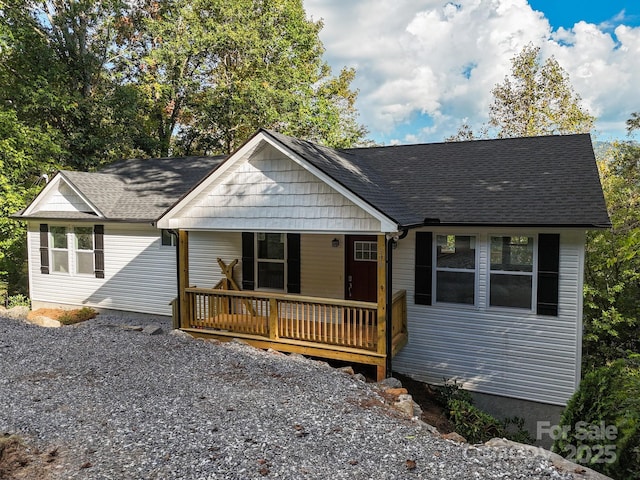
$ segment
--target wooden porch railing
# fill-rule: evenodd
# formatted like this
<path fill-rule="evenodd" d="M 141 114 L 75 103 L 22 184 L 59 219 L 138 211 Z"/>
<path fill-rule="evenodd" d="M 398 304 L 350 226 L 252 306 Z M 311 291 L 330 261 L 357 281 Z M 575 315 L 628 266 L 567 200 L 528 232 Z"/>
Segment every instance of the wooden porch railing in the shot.
<path fill-rule="evenodd" d="M 188 303 L 189 319 L 182 319 L 182 328 L 212 329 L 260 336 L 273 340 L 288 339 L 376 351 L 378 346 L 377 307 L 375 303 L 258 292 L 197 288 L 193 287 L 185 289 L 185 297 Z"/>
<path fill-rule="evenodd" d="M 237 337 L 259 348 L 272 348 L 286 352 L 295 352 L 318 357 L 375 365 L 378 380 L 384 379 L 387 356 L 393 357 L 408 342 L 406 311 L 406 291 L 396 292 L 392 298 L 392 352 L 386 350 L 386 322 L 377 321 L 381 310 L 376 303 L 310 297 L 272 293 L 198 288 L 185 288 L 178 320 L 181 328 L 198 337 L 212 337 L 227 341 Z"/>

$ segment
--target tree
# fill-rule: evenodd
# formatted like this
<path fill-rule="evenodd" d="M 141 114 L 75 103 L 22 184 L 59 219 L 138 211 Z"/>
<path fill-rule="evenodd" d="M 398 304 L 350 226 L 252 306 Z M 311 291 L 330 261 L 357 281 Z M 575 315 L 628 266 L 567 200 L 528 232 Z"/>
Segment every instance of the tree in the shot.
<path fill-rule="evenodd" d="M 626 121 L 628 133 L 631 134 L 634 130 L 639 129 L 640 129 L 640 112 L 633 112 L 630 118 Z"/>
<path fill-rule="evenodd" d="M 589 232 L 586 248 L 585 273 L 584 343 L 583 348 L 585 370 L 604 365 L 608 362 L 627 355 L 631 352 L 640 352 L 640 338 L 637 333 L 640 323 L 640 146 L 633 142 L 616 142 L 598 153 L 598 163 L 603 188 L 612 224 L 612 229 Z"/>
<path fill-rule="evenodd" d="M 323 48 L 318 35 L 323 24 L 307 20 L 301 0 L 240 0 L 233 2 L 221 0 L 177 0 L 173 2 L 146 2 L 123 22 L 122 38 L 129 56 L 120 65 L 125 77 L 141 88 L 154 105 L 153 116 L 156 122 L 163 156 L 174 150 L 185 153 L 230 153 L 260 126 L 337 146 L 351 145 L 361 140 L 367 131 L 356 123 L 354 104 L 356 95 L 349 87 L 355 72 L 346 69 L 337 77 L 333 77 L 327 64 L 322 60 Z"/>
<path fill-rule="evenodd" d="M 492 91 L 493 101 L 489 109 L 489 123 L 483 127 L 483 138 L 492 130 L 498 138 L 579 133 L 587 133 L 591 130 L 595 118 L 580 106 L 581 97 L 574 92 L 568 75 L 553 56 L 541 63 L 540 48 L 529 44 L 511 60 L 511 71 L 501 84 L 496 85 Z M 446 140 L 451 141 L 476 138 L 468 125 L 463 125 L 455 135 Z"/>
<path fill-rule="evenodd" d="M 151 153 L 153 143 L 145 130 L 144 107 L 140 105 L 140 95 L 128 86 L 119 84 L 111 69 L 112 62 L 118 53 L 114 47 L 114 23 L 126 10 L 126 3 L 119 0 L 14 0 L 11 4 L 4 6 L 0 18 L 0 36 L 7 40 L 0 64 L 0 103 L 14 110 L 19 121 L 32 129 L 44 125 L 59 131 L 66 152 L 61 165 L 71 169 L 87 170 L 116 159 L 141 153 Z"/>
<path fill-rule="evenodd" d="M 26 126 L 19 122 L 14 111 L 0 108 L 0 282 L 8 284 L 9 294 L 26 292 L 25 276 L 22 271 L 26 254 L 26 236 L 23 223 L 9 218 L 9 216 L 24 208 L 40 189 L 41 173 L 53 174 L 63 153 L 55 132 Z"/>

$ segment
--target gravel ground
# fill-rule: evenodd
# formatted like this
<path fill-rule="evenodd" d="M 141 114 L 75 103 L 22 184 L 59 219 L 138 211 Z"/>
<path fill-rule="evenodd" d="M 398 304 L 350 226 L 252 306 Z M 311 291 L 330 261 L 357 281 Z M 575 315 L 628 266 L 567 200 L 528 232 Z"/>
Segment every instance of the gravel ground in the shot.
<path fill-rule="evenodd" d="M 43 452 L 56 452 L 46 467 L 47 478 L 102 479 L 216 479 L 283 478 L 292 479 L 386 479 L 407 478 L 442 479 L 519 479 L 574 478 L 570 473 L 557 471 L 548 461 L 516 449 L 500 450 L 453 443 L 431 433 L 425 423 L 405 418 L 382 403 L 377 388 L 319 362 L 266 352 L 238 343 L 217 344 L 165 334 L 151 335 L 123 328 L 123 324 L 142 324 L 128 319 L 102 315 L 79 325 L 50 330 L 14 320 L 0 319 L 0 434 L 17 434 Z M 161 325 L 168 332 L 168 322 Z"/>

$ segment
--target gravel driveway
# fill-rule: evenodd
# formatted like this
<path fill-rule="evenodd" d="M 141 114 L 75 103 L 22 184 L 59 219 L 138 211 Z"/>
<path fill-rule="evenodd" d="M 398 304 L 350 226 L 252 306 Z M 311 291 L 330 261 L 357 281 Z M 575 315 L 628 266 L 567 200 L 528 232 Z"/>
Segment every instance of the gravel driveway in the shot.
<path fill-rule="evenodd" d="M 429 432 L 426 424 L 404 418 L 389 407 L 381 404 L 377 388 L 319 362 L 261 351 L 242 344 L 217 344 L 165 334 L 151 335 L 123 328 L 123 323 L 136 323 L 113 316 L 101 316 L 82 324 L 54 329 L 41 328 L 17 320 L 0 319 L 0 434 L 18 434 L 50 458 L 45 471 L 49 478 L 102 479 L 217 479 L 276 478 L 299 479 L 380 479 L 413 478 L 438 479 L 511 479 L 574 478 L 568 473 L 558 472 L 547 460 L 520 452 L 473 447 L 444 440 Z"/>

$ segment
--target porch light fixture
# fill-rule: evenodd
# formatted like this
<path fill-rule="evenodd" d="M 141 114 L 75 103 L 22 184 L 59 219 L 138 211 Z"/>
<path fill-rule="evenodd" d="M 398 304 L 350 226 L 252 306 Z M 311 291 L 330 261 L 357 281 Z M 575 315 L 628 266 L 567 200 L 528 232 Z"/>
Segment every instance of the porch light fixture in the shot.
<path fill-rule="evenodd" d="M 335 248 L 339 247 L 340 243 L 340 242 L 338 238 L 334 238 L 331 243 L 332 247 Z"/>

